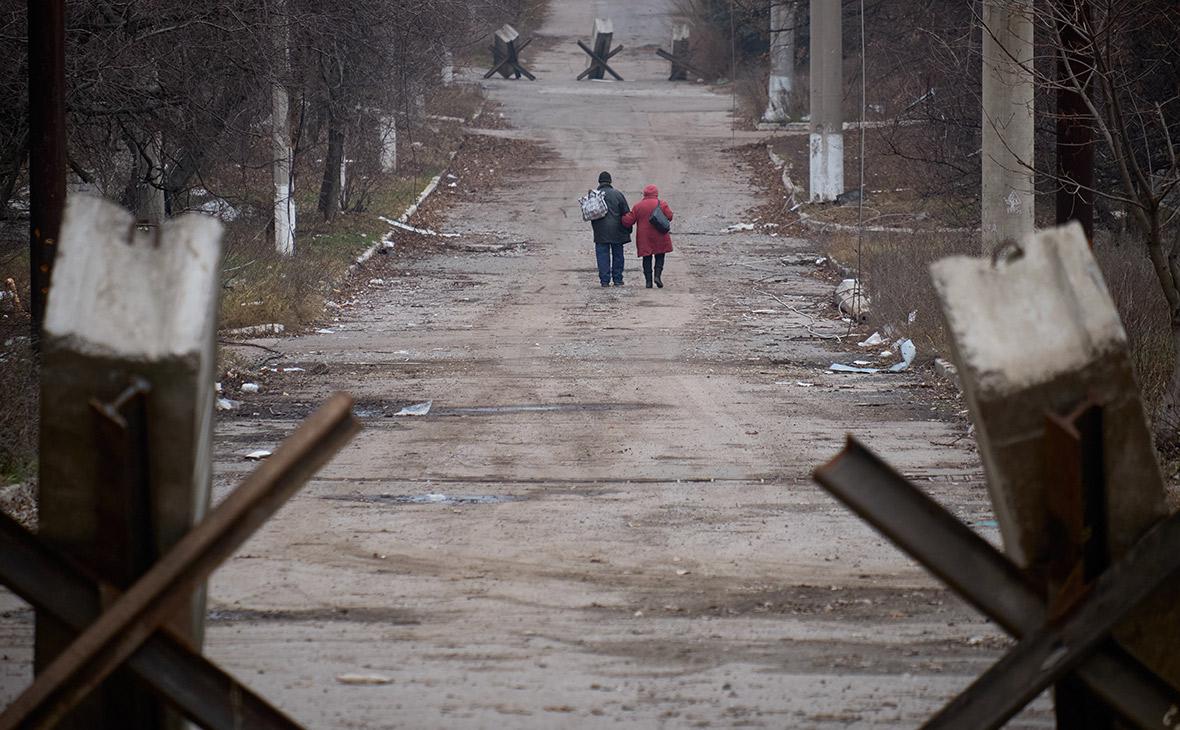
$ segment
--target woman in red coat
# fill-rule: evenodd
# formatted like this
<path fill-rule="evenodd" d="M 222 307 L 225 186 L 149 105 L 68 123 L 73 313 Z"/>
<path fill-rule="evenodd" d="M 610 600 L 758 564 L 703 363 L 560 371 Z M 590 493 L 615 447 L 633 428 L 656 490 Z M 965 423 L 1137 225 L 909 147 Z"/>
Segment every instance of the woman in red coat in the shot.
<path fill-rule="evenodd" d="M 647 288 L 651 288 L 653 284 L 653 256 L 654 258 L 654 282 L 657 287 L 663 288 L 661 277 L 664 266 L 665 254 L 673 250 L 670 233 L 661 231 L 651 224 L 649 220 L 657 204 L 670 222 L 673 217 L 673 212 L 665 201 L 659 200 L 659 191 L 655 185 L 647 185 L 643 192 L 643 199 L 621 219 L 625 227 L 636 226 L 635 237 L 638 255 L 642 257 L 644 274 Z"/>

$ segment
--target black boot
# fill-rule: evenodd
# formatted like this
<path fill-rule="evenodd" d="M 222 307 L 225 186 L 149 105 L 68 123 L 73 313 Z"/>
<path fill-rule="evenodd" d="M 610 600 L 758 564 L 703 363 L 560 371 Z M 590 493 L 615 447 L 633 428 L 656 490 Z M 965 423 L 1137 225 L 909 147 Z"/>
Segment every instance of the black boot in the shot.
<path fill-rule="evenodd" d="M 652 256 L 644 256 L 642 259 L 643 271 L 647 288 L 652 288 L 653 283 L 652 266 Z"/>
<path fill-rule="evenodd" d="M 657 266 L 654 273 L 654 279 L 655 285 L 659 288 L 663 288 L 663 284 L 661 280 L 662 268 Z M 649 282 L 649 288 L 650 286 L 650 280 Z"/>

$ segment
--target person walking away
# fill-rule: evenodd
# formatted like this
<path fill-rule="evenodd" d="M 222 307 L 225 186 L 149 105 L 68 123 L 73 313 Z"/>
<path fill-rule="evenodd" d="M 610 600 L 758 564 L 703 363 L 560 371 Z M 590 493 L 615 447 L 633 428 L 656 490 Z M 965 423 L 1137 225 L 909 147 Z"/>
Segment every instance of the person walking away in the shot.
<path fill-rule="evenodd" d="M 636 226 L 635 237 L 638 256 L 642 257 L 644 274 L 647 288 L 652 288 L 654 279 L 655 287 L 664 288 L 661 277 L 664 267 L 665 255 L 673 250 L 671 237 L 668 231 L 659 229 L 650 219 L 658 206 L 670 224 L 673 217 L 673 212 L 666 202 L 659 199 L 659 189 L 652 183 L 644 188 L 643 199 L 628 213 L 623 216 L 622 222 L 624 226 Z"/>
<path fill-rule="evenodd" d="M 598 190 L 603 192 L 607 208 L 607 216 L 591 221 L 594 237 L 599 277 L 602 288 L 612 284 L 617 287 L 624 286 L 624 246 L 631 241 L 631 226 L 622 224 L 622 218 L 630 212 L 630 207 L 624 195 L 613 187 L 611 173 L 603 171 L 598 177 L 599 185 Z"/>

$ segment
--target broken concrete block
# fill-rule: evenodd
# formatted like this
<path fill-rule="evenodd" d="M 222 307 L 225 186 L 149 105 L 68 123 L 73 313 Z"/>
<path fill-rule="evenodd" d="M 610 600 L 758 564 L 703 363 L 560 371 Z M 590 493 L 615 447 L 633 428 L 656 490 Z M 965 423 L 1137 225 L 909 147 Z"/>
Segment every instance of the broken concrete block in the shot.
<path fill-rule="evenodd" d="M 1163 513 L 1162 480 L 1137 384 L 1134 380 L 1125 331 L 1081 227 L 1071 225 L 1038 233 L 1018 250 L 998 259 L 953 257 L 932 264 L 931 271 L 951 336 L 954 357 L 978 432 L 980 448 L 1006 551 L 1023 566 L 1037 560 L 1046 549 L 1042 438 L 1046 412 L 1067 413 L 1092 393 L 1104 408 L 1109 520 L 1108 543 L 1116 559 Z"/>
<path fill-rule="evenodd" d="M 1019 246 L 1001 250 L 995 258 L 952 257 L 932 264 L 931 271 L 951 337 L 954 359 L 974 423 L 990 493 L 1007 554 L 1035 574 L 1053 559 L 1045 488 L 1050 470 L 1061 467 L 1047 463 L 1044 440 L 1046 413 L 1067 414 L 1090 396 L 1101 405 L 1108 559 L 1116 562 L 1165 511 L 1162 479 L 1140 393 L 1133 374 L 1126 334 L 1081 226 L 1073 223 L 1031 236 Z M 1173 682 L 1180 681 L 1180 661 L 1177 657 L 1178 591 L 1176 587 L 1161 589 L 1135 617 L 1121 625 L 1115 636 L 1146 664 Z"/>

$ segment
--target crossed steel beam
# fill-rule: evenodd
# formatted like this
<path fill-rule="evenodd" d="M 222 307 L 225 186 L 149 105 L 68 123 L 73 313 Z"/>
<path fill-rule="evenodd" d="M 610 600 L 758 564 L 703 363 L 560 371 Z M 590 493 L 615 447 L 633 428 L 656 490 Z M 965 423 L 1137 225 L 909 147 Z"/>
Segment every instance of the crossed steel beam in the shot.
<path fill-rule="evenodd" d="M 597 70 L 603 70 L 613 76 L 616 80 L 621 81 L 625 80 L 607 62 L 625 48 L 621 45 L 603 54 L 598 53 L 581 40 L 577 40 L 577 44 L 585 53 L 589 55 L 592 61 L 588 68 L 578 75 L 577 80 L 582 80 Z"/>
<path fill-rule="evenodd" d="M 191 720 L 213 730 L 245 728 L 299 728 L 297 724 L 215 666 L 162 625 L 219 564 L 229 557 L 359 430 L 349 396 L 337 393 L 312 415 L 271 456 L 101 614 L 97 602 L 96 580 L 41 544 L 9 518 L 0 519 L 0 579 L 22 597 L 82 633 L 35 678 L 33 683 L 0 716 L 0 730 L 52 728 L 64 715 L 124 663 Z"/>
<path fill-rule="evenodd" d="M 687 59 L 691 58 L 691 54 L 679 55 L 668 52 L 661 48 L 656 48 L 655 54 L 673 64 L 674 73 L 677 66 L 692 72 L 699 78 L 709 78 L 708 74 L 691 64 Z"/>
<path fill-rule="evenodd" d="M 530 37 L 517 46 L 513 43 L 506 45 L 505 58 L 495 63 L 484 75 L 483 79 L 489 79 L 506 67 L 510 66 L 512 70 L 516 72 L 517 76 L 523 75 L 530 80 L 537 81 L 536 77 L 523 66 L 519 59 L 519 54 L 534 40 Z M 491 47 L 494 59 L 497 54 L 495 46 Z"/>
<path fill-rule="evenodd" d="M 1180 727 L 1180 692 L 1148 669 L 1108 637 L 1111 630 L 1161 584 L 1180 569 L 1180 514 L 1158 523 L 1117 563 L 1098 578 L 1087 598 L 1057 621 L 1048 622 L 1048 604 L 1018 566 L 850 436 L 844 451 L 814 473 L 815 479 L 829 492 L 970 603 L 1019 640 L 1017 646 L 925 725 L 930 728 L 998 728 L 1052 683 L 1074 672 L 1088 688 L 1127 720 L 1143 728 L 1174 730 Z"/>

